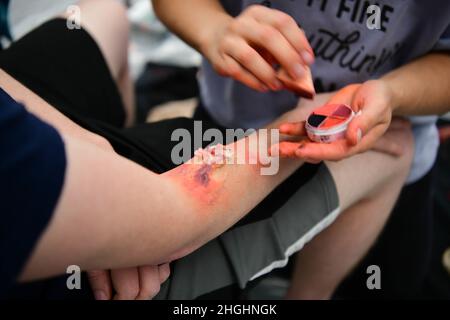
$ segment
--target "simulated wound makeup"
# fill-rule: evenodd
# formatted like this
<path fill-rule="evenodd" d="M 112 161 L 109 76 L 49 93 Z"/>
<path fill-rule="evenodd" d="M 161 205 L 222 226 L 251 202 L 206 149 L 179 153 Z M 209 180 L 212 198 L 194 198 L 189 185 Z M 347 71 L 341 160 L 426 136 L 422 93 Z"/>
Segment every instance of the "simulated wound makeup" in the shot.
<path fill-rule="evenodd" d="M 234 154 L 231 148 L 218 144 L 220 145 L 211 146 L 204 149 L 198 149 L 195 153 L 193 159 L 171 171 L 170 171 L 169 175 L 181 182 L 181 183 L 189 192 L 193 198 L 200 200 L 200 203 L 206 204 L 210 204 L 216 201 L 220 194 L 220 190 L 223 186 L 223 183 L 226 173 L 219 169 L 228 163 L 232 163 Z"/>
<path fill-rule="evenodd" d="M 216 145 L 207 147 L 205 150 L 201 148 L 195 151 L 193 161 L 197 164 L 201 164 L 210 165 L 216 167 L 220 167 L 224 165 L 233 161 L 233 153 L 232 149 L 222 145 L 221 143 Z"/>

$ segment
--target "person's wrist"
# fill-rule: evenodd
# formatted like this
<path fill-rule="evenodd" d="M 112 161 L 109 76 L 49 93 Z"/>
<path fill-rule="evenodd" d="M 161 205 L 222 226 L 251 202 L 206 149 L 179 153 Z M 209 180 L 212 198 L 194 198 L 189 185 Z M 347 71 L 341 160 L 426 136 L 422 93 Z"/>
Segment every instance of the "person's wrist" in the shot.
<path fill-rule="evenodd" d="M 378 80 L 381 83 L 384 88 L 387 103 L 390 109 L 391 109 L 392 115 L 394 115 L 399 112 L 398 111 L 400 104 L 402 92 L 394 87 L 391 82 L 389 78 L 382 78 Z"/>
<path fill-rule="evenodd" d="M 198 49 L 202 55 L 209 59 L 210 56 L 209 51 L 214 47 L 213 43 L 217 40 L 219 34 L 230 24 L 233 19 L 232 17 L 225 13 L 221 13 L 214 17 L 214 22 L 207 27 L 208 28 L 203 28 L 203 32 L 199 33 L 198 43 L 197 45 Z"/>

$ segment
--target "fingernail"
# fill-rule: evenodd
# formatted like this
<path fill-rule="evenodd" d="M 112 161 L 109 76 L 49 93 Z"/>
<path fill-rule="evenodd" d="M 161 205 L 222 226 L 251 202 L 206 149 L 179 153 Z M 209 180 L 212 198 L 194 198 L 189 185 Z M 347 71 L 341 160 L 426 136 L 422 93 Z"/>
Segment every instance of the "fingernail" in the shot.
<path fill-rule="evenodd" d="M 360 129 L 358 129 L 357 134 L 357 142 L 359 143 L 362 139 L 362 130 Z"/>
<path fill-rule="evenodd" d="M 296 77 L 296 79 L 298 79 L 302 78 L 305 74 L 305 70 L 304 66 L 298 63 L 294 65 L 293 70 L 294 73 Z"/>
<path fill-rule="evenodd" d="M 267 86 L 263 85 L 260 87 L 260 88 L 262 92 L 267 92 L 269 89 Z"/>
<path fill-rule="evenodd" d="M 94 293 L 95 299 L 98 300 L 107 300 L 107 298 L 105 292 L 101 290 L 96 290 Z"/>
<path fill-rule="evenodd" d="M 282 84 L 279 80 L 275 80 L 272 84 L 272 90 L 279 90 L 281 89 L 283 85 Z"/>
<path fill-rule="evenodd" d="M 306 51 L 302 51 L 301 54 L 301 58 L 302 56 L 303 61 L 309 65 L 313 64 L 314 62 L 314 57 L 310 52 Z"/>

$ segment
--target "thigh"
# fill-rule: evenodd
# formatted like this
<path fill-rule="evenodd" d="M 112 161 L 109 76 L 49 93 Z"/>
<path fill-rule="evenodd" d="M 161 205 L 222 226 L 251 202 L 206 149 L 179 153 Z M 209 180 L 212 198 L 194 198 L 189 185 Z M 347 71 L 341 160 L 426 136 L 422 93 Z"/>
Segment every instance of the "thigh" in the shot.
<path fill-rule="evenodd" d="M 432 204 L 433 190 L 432 185 L 433 173 L 430 173 L 414 184 L 404 187 L 389 220 L 375 245 L 360 264 L 342 284 L 336 293 L 337 298 L 366 299 L 384 299 L 415 298 L 423 286 L 430 264 L 432 240 L 433 211 Z M 379 265 L 381 272 L 382 290 L 368 290 L 366 285 L 367 275 L 366 268 L 371 265 Z"/>
<path fill-rule="evenodd" d="M 171 136 L 174 130 L 182 128 L 194 135 L 194 122 L 190 119 L 181 118 L 150 124 L 146 124 L 127 129 L 119 129 L 120 121 L 119 113 L 123 108 L 113 108 L 117 114 L 111 113 L 111 106 L 122 104 L 107 65 L 95 41 L 84 30 L 68 31 L 63 19 L 56 19 L 45 24 L 22 39 L 0 55 L 0 67 L 78 124 L 107 138 L 118 153 L 156 172 L 163 172 L 175 167 L 170 153 L 177 141 L 172 141 Z M 236 282 L 242 286 L 251 279 L 285 263 L 289 255 L 298 250 L 314 235 L 334 219 L 338 205 L 336 192 L 330 173 L 326 171 L 327 179 L 313 179 L 320 171 L 318 166 L 304 166 L 284 183 L 246 218 L 234 226 L 227 234 L 175 264 L 171 281 L 171 292 L 178 296 L 187 293 L 192 298 Z M 212 261 L 219 274 L 223 275 L 217 282 L 202 280 L 197 275 L 207 276 L 204 268 L 212 268 Z M 213 122 L 202 121 L 203 131 L 216 126 Z M 31 62 L 30 56 L 39 57 L 39 63 Z M 196 289 L 192 291 L 180 291 L 182 287 Z M 298 214 L 297 208 L 303 208 L 302 214 Z M 258 244 L 257 251 L 251 244 Z"/>
<path fill-rule="evenodd" d="M 129 24 L 126 9 L 119 1 L 111 0 L 81 0 L 76 4 L 80 9 L 82 27 L 89 32 L 89 33 L 95 40 L 102 53 L 114 79 L 118 79 L 123 71 L 123 66 L 127 64 L 127 54 L 129 39 Z M 65 13 L 64 16 L 66 19 L 69 13 Z"/>
<path fill-rule="evenodd" d="M 251 211 L 248 216 L 252 219 L 245 219 L 223 234 L 189 255 L 172 263 L 172 272 L 170 281 L 164 284 L 158 298 L 163 299 L 178 299 L 213 298 L 223 294 L 237 294 L 251 282 L 275 269 L 286 266 L 291 255 L 302 249 L 304 245 L 312 239 L 336 219 L 340 213 L 337 193 L 332 177 L 326 166 L 322 165 L 314 170 L 314 174 L 306 173 L 310 178 L 302 178 L 305 174 L 305 168 L 294 174 L 292 181 L 287 181 L 282 184 L 255 209 Z"/>
<path fill-rule="evenodd" d="M 125 114 L 123 104 L 118 89 L 103 55 L 95 40 L 83 29 L 68 30 L 65 19 L 55 19 L 45 23 L 14 43 L 7 49 L 0 52 L 0 68 L 74 121 L 89 120 L 100 121 L 116 127 L 122 127 L 125 121 Z"/>

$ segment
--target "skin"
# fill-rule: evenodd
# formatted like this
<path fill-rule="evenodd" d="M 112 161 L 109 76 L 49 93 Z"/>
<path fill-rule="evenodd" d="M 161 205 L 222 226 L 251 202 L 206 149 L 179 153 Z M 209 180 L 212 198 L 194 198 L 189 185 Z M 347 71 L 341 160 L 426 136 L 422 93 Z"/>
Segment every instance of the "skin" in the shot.
<path fill-rule="evenodd" d="M 219 74 L 231 77 L 257 90 L 261 91 L 261 82 L 273 90 L 280 89 L 274 82 L 275 73 L 266 62 L 276 60 L 294 79 L 301 78 L 295 75 L 296 66 L 301 60 L 305 64 L 313 63 L 313 59 L 298 60 L 293 51 L 299 52 L 302 57 L 304 52 L 312 53 L 311 48 L 303 33 L 291 17 L 279 11 L 261 6 L 250 6 L 235 18 L 229 16 L 217 0 L 199 0 L 187 2 L 182 0 L 167 1 L 161 0 L 152 0 L 157 15 L 170 29 L 203 54 L 211 63 Z M 450 84 L 450 75 L 447 71 L 450 66 L 450 56 L 446 53 L 431 53 L 389 73 L 378 80 L 347 86 L 334 95 L 328 103 L 339 102 L 350 104 L 356 111 L 361 110 L 362 114 L 354 119 L 349 126 L 346 140 L 327 145 L 303 143 L 297 145 L 300 149 L 286 143 L 279 150 L 289 155 L 294 153 L 297 157 L 315 162 L 323 160 L 340 160 L 371 149 L 387 130 L 393 116 L 441 114 L 448 110 L 450 103 L 448 88 Z M 295 135 L 303 135 L 302 126 L 286 128 L 286 133 L 293 130 Z M 188 9 L 195 4 L 196 10 Z M 233 66 L 237 59 L 239 67 Z M 258 52 L 260 45 L 264 50 Z M 285 38 L 282 42 L 278 37 Z M 272 40 L 275 35 L 278 40 Z"/>
<path fill-rule="evenodd" d="M 224 190 L 214 201 L 227 204 L 211 206 L 211 197 L 205 199 L 186 185 L 195 182 L 192 173 L 202 166 L 188 163 L 162 175 L 157 175 L 123 158 L 110 150 L 107 143 L 103 144 L 104 139 L 92 133 L 86 134 L 84 129 L 77 131 L 77 126 L 5 72 L 0 69 L 0 86 L 14 98 L 23 102 L 28 110 L 49 123 L 54 123 L 65 141 L 68 164 L 64 188 L 53 218 L 43 235 L 22 275 L 21 280 L 38 279 L 63 273 L 68 262 L 75 262 L 86 270 L 104 267 L 116 268 L 150 264 L 156 265 L 170 261 L 181 252 L 189 252 L 222 232 L 238 220 L 299 166 L 302 162 L 286 160 L 278 175 L 272 176 L 260 176 L 259 165 L 229 165 L 219 168 L 221 174 L 213 173 L 228 179 L 214 179 L 207 187 L 199 185 L 205 194 L 212 195 L 219 187 Z M 245 181 L 257 184 L 252 194 L 245 194 Z M 151 228 L 158 225 L 168 225 L 173 227 L 162 230 Z M 88 190 L 102 190 L 101 198 Z M 68 130 L 59 130 L 66 122 L 71 124 Z M 135 246 L 135 239 L 140 239 L 139 243 L 147 244 Z M 256 154 L 256 150 L 248 150 L 248 154 Z M 50 258 L 55 256 L 61 258 L 57 260 Z M 252 139 L 259 139 L 255 133 Z M 150 198 L 148 194 L 158 195 Z"/>
<path fill-rule="evenodd" d="M 379 138 L 385 133 L 391 122 L 392 116 L 425 115 L 445 114 L 450 108 L 450 93 L 447 89 L 450 85 L 450 75 L 447 71 L 450 67 L 450 55 L 443 53 L 431 53 L 414 61 L 387 74 L 378 80 L 373 80 L 360 84 L 355 84 L 347 86 L 335 93 L 326 103 L 345 103 L 351 106 L 356 112 L 361 111 L 360 115 L 356 117 L 349 125 L 345 139 L 328 144 L 314 143 L 303 139 L 295 143 L 286 142 L 279 146 L 282 155 L 291 156 L 314 161 L 323 160 L 340 160 L 371 149 L 376 145 Z M 305 136 L 304 121 L 292 123 L 287 123 L 280 126 L 280 132 L 288 135 L 300 137 Z M 401 146 L 386 145 L 386 149 L 389 153 L 398 154 L 401 150 Z"/>
<path fill-rule="evenodd" d="M 85 269 L 110 268 L 120 271 L 124 278 L 136 279 L 136 272 L 127 272 L 128 268 L 134 266 L 157 265 L 186 254 L 227 228 L 246 213 L 302 162 L 284 161 L 281 165 L 281 172 L 275 177 L 260 177 L 257 165 L 247 166 L 233 166 L 220 168 L 220 173 L 227 174 L 227 178 L 221 185 L 224 191 L 216 201 L 224 201 L 226 207 L 212 206 L 182 184 L 182 176 L 155 175 L 115 154 L 105 140 L 80 128 L 5 73 L 0 73 L 0 85 L 9 93 L 25 103 L 30 111 L 58 128 L 65 142 L 69 164 L 64 190 L 53 219 L 39 242 L 22 275 L 22 280 L 36 279 L 63 272 L 66 266 L 74 262 Z M 345 208 L 358 196 L 343 192 L 341 202 Z M 256 186 L 250 196 L 242 188 L 246 180 Z M 89 190 L 102 190 L 101 197 Z M 125 282 L 113 276 L 118 286 Z M 163 232 L 155 226 L 168 226 Z M 337 176 L 337 186 L 342 187 Z M 255 151 L 249 150 L 251 158 Z M 149 199 L 149 194 L 158 195 Z M 135 283 L 145 284 L 144 280 Z M 361 188 L 362 194 L 367 189 Z"/>
<path fill-rule="evenodd" d="M 286 123 L 279 129 L 292 138 L 272 147 L 272 151 L 279 151 L 281 156 L 298 158 L 304 161 L 316 163 L 325 160 L 338 161 L 346 158 L 345 164 L 352 163 L 354 158 L 362 159 L 358 155 L 366 155 L 370 149 L 380 150 L 392 155 L 400 155 L 405 153 L 411 157 L 410 137 L 404 136 L 400 143 L 394 139 L 384 139 L 394 115 L 409 115 L 440 114 L 450 109 L 449 74 L 450 60 L 449 55 L 444 53 L 433 53 L 420 58 L 415 61 L 393 71 L 380 79 L 346 87 L 330 97 L 328 102 L 347 103 L 355 110 L 361 110 L 362 114 L 351 121 L 346 138 L 331 144 L 315 144 L 305 139 L 304 123 L 299 121 L 307 118 L 298 116 L 295 123 Z M 390 194 L 384 194 L 380 191 L 366 194 L 364 200 L 353 202 L 353 207 L 341 215 L 337 222 L 324 231 L 313 241 L 313 245 L 306 248 L 299 253 L 295 279 L 288 295 L 289 298 L 329 298 L 337 285 L 367 250 L 375 239 L 374 235 L 384 223 L 404 181 L 406 174 L 403 170 L 410 167 L 407 160 L 397 171 L 392 172 L 393 180 L 386 185 L 390 187 Z M 168 27 L 202 53 L 211 63 L 219 74 L 231 77 L 257 90 L 264 91 L 268 88 L 277 90 L 276 84 L 266 86 L 261 84 L 256 72 L 265 73 L 266 66 L 261 66 L 257 72 L 254 61 L 257 54 L 247 48 L 249 43 L 244 35 L 249 26 L 241 22 L 250 16 L 246 11 L 234 19 L 226 13 L 217 1 L 198 0 L 195 11 L 188 9 L 186 2 L 176 1 L 153 0 L 157 14 Z M 239 68 L 235 68 L 226 61 L 216 57 L 218 52 L 221 57 L 229 55 L 233 46 L 242 49 L 240 56 L 231 54 L 231 58 L 238 57 Z M 338 184 L 338 190 L 346 190 L 342 197 L 351 196 L 360 191 L 353 187 Z M 266 28 L 254 31 L 257 25 L 252 25 L 252 32 L 259 35 L 259 43 L 267 39 Z M 362 172 L 356 173 L 357 166 L 352 166 L 349 172 L 357 175 L 365 173 L 366 167 L 362 168 Z M 362 221 L 361 228 L 354 228 L 350 234 L 345 227 L 355 225 Z M 277 54 L 270 53 L 268 59 L 263 51 L 260 55 L 268 61 Z M 408 125 L 403 121 L 397 121 L 394 127 Z M 275 15 L 275 11 L 265 10 L 266 16 Z M 382 166 L 378 172 L 386 173 L 387 166 Z M 298 268 L 303 264 L 308 265 L 307 270 Z M 344 181 L 350 182 L 352 175 L 348 175 Z M 372 160 L 372 169 L 379 165 Z M 288 67 L 282 64 L 284 70 L 293 70 Z M 334 167 L 334 162 L 329 162 L 328 167 Z M 359 245 L 347 246 L 346 242 Z M 349 235 L 361 241 L 349 239 Z M 376 207 L 378 214 L 372 212 Z"/>
<path fill-rule="evenodd" d="M 110 278 L 116 280 L 115 289 L 128 282 L 118 280 L 127 277 L 133 283 L 142 283 L 136 272 L 128 273 L 127 269 L 137 266 L 159 265 L 184 256 L 227 229 L 258 203 L 303 162 L 289 159 L 281 161 L 279 174 L 272 176 L 260 176 L 260 165 L 241 165 L 231 164 L 216 168 L 210 174 L 211 182 L 206 186 L 195 179 L 196 172 L 204 172 L 201 164 L 187 163 L 163 175 L 157 175 L 89 141 L 83 141 L 71 135 L 61 133 L 66 145 L 68 164 L 64 188 L 52 220 L 39 241 L 21 276 L 22 281 L 37 279 L 63 273 L 68 264 L 78 264 L 85 270 L 112 269 L 111 275 L 118 272 L 122 276 Z M 0 86 L 15 97 L 28 96 L 27 105 L 39 117 L 39 110 L 53 108 L 2 71 L 0 75 Z M 370 188 L 363 186 L 358 189 L 358 193 L 350 192 L 356 183 L 344 175 L 335 177 L 342 207 L 346 208 L 363 196 L 370 194 Z M 379 185 L 388 182 L 383 175 L 375 174 L 366 177 L 367 185 Z M 379 164 L 396 171 L 403 162 L 397 163 L 395 159 L 385 158 Z M 248 159 L 257 159 L 257 149 L 247 150 Z M 296 119 L 296 110 L 284 116 L 287 119 Z M 106 293 L 108 286 L 103 282 L 92 287 L 102 287 Z M 189 182 L 202 189 L 201 193 L 190 187 Z M 136 291 L 124 286 L 132 298 Z M 258 139 L 258 134 L 254 134 L 246 139 Z M 246 192 L 249 184 L 253 185 L 251 193 Z M 213 196 L 213 204 L 210 198 L 204 198 L 205 194 Z M 94 279 L 108 279 L 97 274 Z M 386 171 L 386 177 L 392 176 L 392 172 Z M 253 142 L 246 146 L 256 146 Z M 341 180 L 345 180 L 347 184 L 341 184 Z"/>
<path fill-rule="evenodd" d="M 360 85 L 352 85 L 344 88 L 331 96 L 327 103 L 340 102 L 350 104 L 356 110 L 363 110 L 363 114 L 354 120 L 347 133 L 347 138 L 330 144 L 313 143 L 305 139 L 304 121 L 280 125 L 280 131 L 293 137 L 294 141 L 287 141 L 273 147 L 280 149 L 280 156 L 299 158 L 311 162 L 316 162 L 323 159 L 336 160 L 353 155 L 349 160 L 343 161 L 342 165 L 351 163 L 358 155 L 365 154 L 368 148 L 376 149 L 394 155 L 412 153 L 407 146 L 408 136 L 401 139 L 404 143 L 397 143 L 392 139 L 378 140 L 377 135 L 383 133 L 388 122 L 392 131 L 404 124 L 404 120 L 389 121 L 392 115 L 408 115 L 427 114 L 424 107 L 431 113 L 444 113 L 450 110 L 450 94 L 444 88 L 450 80 L 448 73 L 444 71 L 446 66 L 450 67 L 450 57 L 445 54 L 430 54 L 388 74 L 380 80 L 370 81 Z M 404 175 L 379 189 L 378 193 L 358 202 L 344 212 L 331 227 L 320 234 L 298 254 L 292 283 L 286 297 L 290 299 L 329 299 L 338 285 L 361 258 L 382 228 L 387 218 L 386 214 L 391 211 L 408 172 L 406 164 L 397 174 Z M 370 117 L 371 112 L 383 114 L 386 120 L 375 125 L 374 129 L 359 138 L 357 132 L 359 128 L 368 128 L 372 125 L 368 119 L 376 119 L 376 116 Z M 299 119 L 304 119 L 315 108 L 308 108 Z M 332 169 L 337 162 L 328 162 L 328 167 Z M 343 232 L 344 227 L 354 231 L 349 233 Z M 361 231 L 366 223 L 370 223 L 370 227 Z M 373 212 L 380 213 L 375 220 L 373 217 Z M 433 83 L 434 86 L 424 86 L 423 83 Z M 358 171 L 357 165 L 353 170 Z M 317 254 L 319 249 L 322 254 Z M 328 245 L 332 242 L 333 246 Z"/>
<path fill-rule="evenodd" d="M 160 19 L 173 31 L 207 58 L 218 73 L 222 75 L 231 77 L 258 91 L 279 90 L 283 88 L 283 84 L 278 80 L 276 71 L 271 64 L 277 62 L 294 80 L 303 78 L 305 74 L 304 66 L 314 63 L 314 55 L 304 33 L 290 16 L 280 11 L 257 5 L 251 6 L 234 19 L 228 15 L 218 0 L 194 0 L 189 2 L 181 0 L 166 1 L 162 0 L 153 0 L 153 6 Z M 196 8 L 195 13 L 192 7 Z"/>
<path fill-rule="evenodd" d="M 221 172 L 211 165 L 207 164 L 196 165 L 192 164 L 187 166 L 182 166 L 166 174 L 172 179 L 179 182 L 186 190 L 190 190 L 195 197 L 195 198 L 200 200 L 201 205 L 214 205 L 220 197 L 220 190 L 225 179 Z"/>

